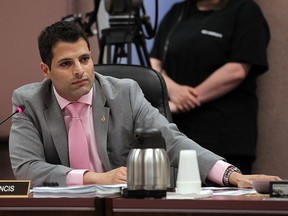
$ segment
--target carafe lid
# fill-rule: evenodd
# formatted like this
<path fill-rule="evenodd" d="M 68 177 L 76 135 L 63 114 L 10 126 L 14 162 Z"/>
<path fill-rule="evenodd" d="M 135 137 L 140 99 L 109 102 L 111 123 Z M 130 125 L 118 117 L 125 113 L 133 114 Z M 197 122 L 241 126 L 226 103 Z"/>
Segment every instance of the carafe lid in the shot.
<path fill-rule="evenodd" d="M 158 148 L 166 149 L 166 146 L 165 141 L 163 138 L 160 130 L 155 128 L 139 128 L 135 130 L 134 136 L 137 141 L 136 147 L 135 145 L 134 148 L 138 148 L 142 149 L 151 148 L 155 149 Z"/>

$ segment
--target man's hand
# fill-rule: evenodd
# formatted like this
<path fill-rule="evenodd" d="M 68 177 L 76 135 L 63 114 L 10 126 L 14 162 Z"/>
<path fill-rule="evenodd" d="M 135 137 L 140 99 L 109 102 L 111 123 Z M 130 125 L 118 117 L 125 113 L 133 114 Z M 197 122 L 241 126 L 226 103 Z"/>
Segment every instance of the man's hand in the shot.
<path fill-rule="evenodd" d="M 91 171 L 85 173 L 83 178 L 83 183 L 86 184 L 126 184 L 127 182 L 127 168 L 125 167 L 120 167 L 104 173 L 89 172 Z"/>
<path fill-rule="evenodd" d="M 251 188 L 253 187 L 251 181 L 254 180 L 271 180 L 269 181 L 278 180 L 282 180 L 277 176 L 273 176 L 261 174 L 248 175 L 244 175 L 236 172 L 234 172 L 230 175 L 229 179 L 229 183 L 232 185 L 239 187 Z"/>

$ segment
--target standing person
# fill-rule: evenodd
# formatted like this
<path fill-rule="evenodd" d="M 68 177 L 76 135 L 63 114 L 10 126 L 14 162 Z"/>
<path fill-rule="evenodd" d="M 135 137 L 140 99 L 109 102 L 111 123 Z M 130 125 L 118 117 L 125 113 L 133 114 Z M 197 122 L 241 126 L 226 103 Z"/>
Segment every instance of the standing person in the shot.
<path fill-rule="evenodd" d="M 275 180 L 280 178 L 275 176 L 259 175 L 242 175 L 237 168 L 223 160 L 223 158 L 203 148 L 183 134 L 179 132 L 175 124 L 170 124 L 164 116 L 146 100 L 139 86 L 135 81 L 128 79 L 119 79 L 101 75 L 94 71 L 94 65 L 92 60 L 89 42 L 83 30 L 77 23 L 60 21 L 44 29 L 38 39 L 39 48 L 42 61 L 40 66 L 45 78 L 42 82 L 29 84 L 15 90 L 12 99 L 13 107 L 22 104 L 26 107 L 25 111 L 18 115 L 13 116 L 9 142 L 9 146 L 12 168 L 17 179 L 32 179 L 32 186 L 53 185 L 112 184 L 127 183 L 127 171 L 126 164 L 128 154 L 135 142 L 134 131 L 138 128 L 157 128 L 161 131 L 166 143 L 167 152 L 173 167 L 178 167 L 179 150 L 184 149 L 193 149 L 197 151 L 200 174 L 203 183 L 210 181 L 220 184 L 251 187 L 250 179 L 268 179 Z M 70 133 L 80 118 L 82 124 L 75 133 Z M 76 117 L 71 107 L 80 108 L 80 114 Z M 86 132 L 81 141 L 79 139 L 83 126 Z M 81 153 L 86 148 L 86 155 Z"/>
<path fill-rule="evenodd" d="M 153 48 L 151 52 L 151 64 L 154 69 L 161 72 L 167 84 L 170 108 L 173 114 L 173 119 L 180 131 L 202 146 L 220 155 L 241 169 L 243 173 L 249 174 L 256 154 L 257 130 L 257 116 L 258 104 L 256 94 L 256 78 L 268 69 L 268 65 L 266 51 L 270 35 L 267 23 L 256 3 L 251 0 L 187 0 L 187 1 L 175 4 L 166 15 L 162 21 L 155 39 Z"/>

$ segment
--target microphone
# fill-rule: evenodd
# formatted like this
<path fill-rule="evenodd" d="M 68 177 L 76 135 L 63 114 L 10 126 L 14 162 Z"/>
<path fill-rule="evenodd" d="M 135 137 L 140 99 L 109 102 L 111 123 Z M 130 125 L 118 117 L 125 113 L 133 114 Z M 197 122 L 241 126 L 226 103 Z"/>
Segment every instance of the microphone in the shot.
<path fill-rule="evenodd" d="M 0 122 L 0 126 L 1 125 L 10 118 L 17 113 L 20 113 L 24 111 L 25 109 L 25 105 L 22 104 L 22 105 L 17 106 L 14 112 L 6 118 Z"/>

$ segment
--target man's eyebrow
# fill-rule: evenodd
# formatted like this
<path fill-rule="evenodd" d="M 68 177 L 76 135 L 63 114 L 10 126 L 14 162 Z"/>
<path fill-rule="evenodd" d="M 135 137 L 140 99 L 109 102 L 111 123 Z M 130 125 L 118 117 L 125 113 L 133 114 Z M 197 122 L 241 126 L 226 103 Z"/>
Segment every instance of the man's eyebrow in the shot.
<path fill-rule="evenodd" d="M 80 57 L 86 56 L 84 57 L 89 56 L 90 56 L 90 53 L 86 53 L 84 55 L 83 53 Z"/>
<path fill-rule="evenodd" d="M 57 61 L 59 63 L 66 61 L 71 61 L 73 59 L 69 58 L 64 58 Z"/>
<path fill-rule="evenodd" d="M 63 58 L 61 59 L 60 59 L 56 62 L 61 63 L 67 61 L 73 61 L 73 58 Z M 90 57 L 91 56 L 90 53 L 85 53 L 81 55 L 77 58 L 80 58 L 89 56 Z"/>

